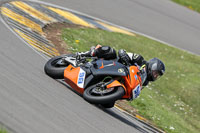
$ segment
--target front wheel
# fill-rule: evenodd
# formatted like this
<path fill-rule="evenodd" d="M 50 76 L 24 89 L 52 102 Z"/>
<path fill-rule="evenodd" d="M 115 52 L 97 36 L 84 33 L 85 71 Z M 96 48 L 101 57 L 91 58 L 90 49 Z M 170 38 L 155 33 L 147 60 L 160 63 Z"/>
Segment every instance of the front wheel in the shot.
<path fill-rule="evenodd" d="M 84 91 L 83 95 L 84 99 L 93 104 L 109 105 L 107 104 L 112 103 L 113 103 L 117 100 L 121 98 L 124 95 L 125 91 L 124 93 L 124 88 L 119 86 L 120 87 L 109 88 L 103 89 L 99 87 L 96 86 L 98 85 L 93 85 L 89 87 Z"/>
<path fill-rule="evenodd" d="M 62 60 L 63 56 L 57 56 L 52 58 L 45 64 L 44 69 L 45 73 L 49 76 L 55 79 L 63 79 L 64 77 L 64 71 L 69 64 L 70 63 L 66 63 L 62 62 Z M 68 54 L 70 55 L 65 55 L 68 56 L 73 56 L 73 54 Z"/>

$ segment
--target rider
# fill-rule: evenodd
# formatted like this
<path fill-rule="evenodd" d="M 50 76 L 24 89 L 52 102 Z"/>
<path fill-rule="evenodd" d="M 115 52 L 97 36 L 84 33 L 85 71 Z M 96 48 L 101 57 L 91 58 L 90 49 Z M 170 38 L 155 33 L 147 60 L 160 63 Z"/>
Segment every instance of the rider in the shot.
<path fill-rule="evenodd" d="M 157 58 L 150 59 L 149 61 L 145 61 L 143 57 L 141 55 L 134 53 L 127 53 L 124 49 L 120 49 L 118 52 L 119 62 L 123 63 L 123 64 L 131 66 L 131 65 L 135 65 L 139 67 L 140 69 L 143 86 L 146 86 L 149 82 L 150 81 L 154 81 L 164 74 L 165 70 L 165 66 L 163 62 Z M 79 55 L 89 57 L 94 57 L 103 58 L 106 60 L 113 59 L 117 59 L 117 55 L 115 50 L 112 48 L 108 46 L 104 46 L 98 45 L 96 47 L 92 46 L 90 51 L 78 53 Z"/>

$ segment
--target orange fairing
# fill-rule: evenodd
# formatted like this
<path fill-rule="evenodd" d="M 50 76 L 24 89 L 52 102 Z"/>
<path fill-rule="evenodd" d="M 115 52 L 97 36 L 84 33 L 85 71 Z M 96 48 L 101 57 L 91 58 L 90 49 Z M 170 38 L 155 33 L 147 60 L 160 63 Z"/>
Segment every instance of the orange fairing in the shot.
<path fill-rule="evenodd" d="M 74 89 L 78 92 L 82 94 L 83 94 L 84 90 L 83 87 L 81 87 L 77 86 L 79 75 L 80 69 L 82 68 L 78 67 L 76 68 L 71 65 L 70 65 L 65 69 L 64 73 L 64 77 L 66 82 L 67 83 Z"/>
<path fill-rule="evenodd" d="M 114 81 L 105 87 L 110 88 L 120 86 L 121 86 L 125 89 L 124 85 L 119 82 L 119 81 L 116 80 Z"/>
<path fill-rule="evenodd" d="M 122 97 L 124 98 L 130 98 L 132 95 L 132 90 L 138 85 L 140 85 L 141 87 L 142 84 L 140 75 L 138 75 L 139 69 L 137 67 L 133 66 L 131 66 L 129 70 L 130 71 L 130 75 L 129 75 L 126 77 L 124 77 L 125 81 L 125 85 L 127 89 L 127 93 Z"/>

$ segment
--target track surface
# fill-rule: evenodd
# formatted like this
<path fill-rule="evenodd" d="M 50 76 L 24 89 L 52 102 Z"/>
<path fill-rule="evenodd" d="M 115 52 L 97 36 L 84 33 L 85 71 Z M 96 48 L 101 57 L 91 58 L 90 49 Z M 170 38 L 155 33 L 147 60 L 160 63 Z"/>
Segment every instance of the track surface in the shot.
<path fill-rule="evenodd" d="M 0 22 L 1 35 L 0 38 L 1 42 L 0 57 L 1 64 L 0 73 L 1 73 L 0 80 L 0 123 L 6 126 L 10 132 L 23 133 L 63 133 L 70 132 L 95 133 L 128 132 L 145 132 L 145 130 L 136 122 L 119 112 L 119 115 L 116 111 L 108 110 L 102 110 L 86 102 L 79 96 L 70 90 L 65 86 L 45 75 L 43 69 L 46 60 L 27 46 L 8 29 Z"/>
<path fill-rule="evenodd" d="M 43 1 L 51 3 L 72 9 L 78 11 L 82 12 L 87 14 L 107 21 L 116 24 L 133 30 L 150 36 L 163 41 L 172 45 L 179 48 L 184 49 L 196 54 L 200 55 L 200 44 L 199 46 L 200 38 L 200 14 L 174 3 L 169 0 L 78 0 L 80 1 L 74 0 L 43 0 Z"/>
<path fill-rule="evenodd" d="M 126 115 L 115 108 L 111 109 L 102 109 L 92 105 L 83 100 L 83 98 L 73 92 L 64 85 L 46 76 L 43 70 L 44 65 L 47 60 L 46 56 L 30 48 L 29 45 L 25 45 L 25 42 L 20 39 L 10 30 L 5 25 L 3 19 L 0 23 L 1 34 L 0 38 L 1 42 L 0 56 L 1 66 L 0 71 L 1 75 L 0 80 L 0 125 L 4 125 L 8 130 L 9 132 L 24 133 L 30 133 L 34 132 L 41 133 L 45 132 L 50 133 L 60 132 L 58 133 L 75 132 L 92 133 L 97 132 L 101 133 L 103 132 L 107 133 L 112 132 L 155 132 L 155 130 L 138 121 L 133 118 Z"/>
<path fill-rule="evenodd" d="M 0 21 L 0 38 L 1 42 L 0 57 L 1 64 L 0 71 L 0 123 L 6 126 L 10 132 L 23 133 L 36 133 L 75 132 L 99 133 L 106 132 L 106 133 L 113 132 L 150 132 L 150 130 L 145 129 L 144 125 L 120 112 L 115 109 L 105 110 L 91 105 L 85 101 L 79 96 L 58 82 L 50 78 L 44 74 L 43 69 L 46 59 L 24 44 L 25 43 L 16 36 Z M 182 48 L 189 47 L 188 49 L 195 53 L 199 53 L 199 45 L 195 46 L 199 41 L 198 39 L 200 26 L 196 24 L 200 19 L 199 15 L 184 8 L 178 6 L 166 0 L 166 1 L 153 0 L 150 2 L 147 0 L 133 1 L 123 0 L 102 0 L 100 1 L 94 0 L 74 1 L 64 0 L 45 0 L 48 2 L 65 7 L 80 11 L 125 27 L 154 36 L 167 42 L 182 46 Z M 174 11 L 175 9 L 178 15 L 176 17 Z"/>

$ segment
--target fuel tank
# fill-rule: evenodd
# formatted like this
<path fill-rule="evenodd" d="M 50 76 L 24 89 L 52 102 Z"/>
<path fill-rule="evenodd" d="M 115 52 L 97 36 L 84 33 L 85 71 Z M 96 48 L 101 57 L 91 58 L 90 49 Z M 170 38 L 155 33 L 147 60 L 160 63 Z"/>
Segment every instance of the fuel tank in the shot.
<path fill-rule="evenodd" d="M 127 70 L 126 66 L 114 60 L 106 60 L 100 59 L 98 60 L 94 62 L 93 61 L 94 67 L 91 68 L 91 71 L 94 76 L 101 76 L 105 75 L 106 77 L 106 75 L 113 76 L 127 76 L 128 73 Z"/>

